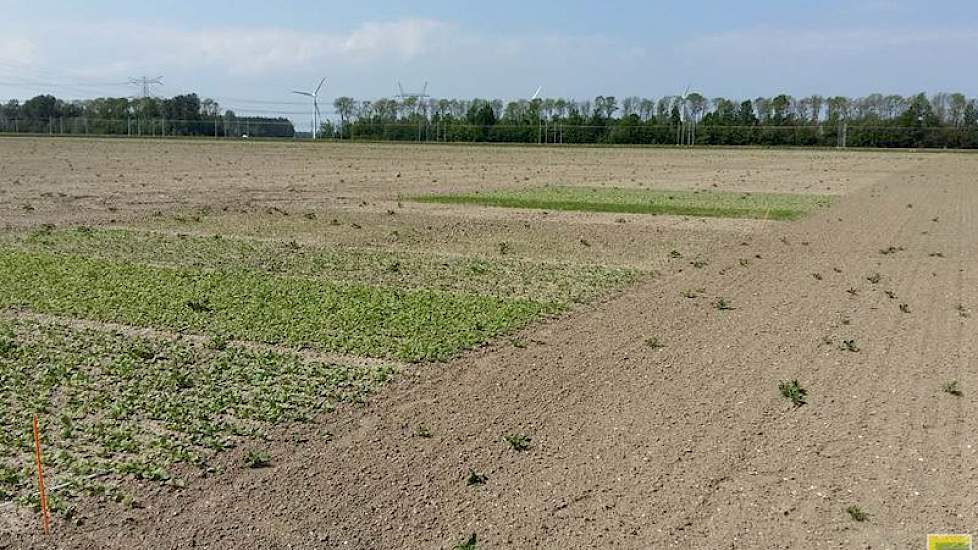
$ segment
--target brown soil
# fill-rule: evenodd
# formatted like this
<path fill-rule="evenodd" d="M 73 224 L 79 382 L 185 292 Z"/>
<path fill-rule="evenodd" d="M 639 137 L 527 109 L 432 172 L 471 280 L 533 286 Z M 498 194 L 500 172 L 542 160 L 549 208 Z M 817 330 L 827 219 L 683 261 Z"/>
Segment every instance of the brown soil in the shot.
<path fill-rule="evenodd" d="M 90 503 L 81 526 L 57 524 L 51 545 L 68 548 L 450 548 L 477 532 L 480 548 L 922 548 L 927 532 L 965 531 L 978 523 L 977 421 L 966 413 L 978 387 L 978 319 L 962 316 L 956 306 L 978 310 L 978 194 L 972 182 L 978 158 L 970 155 L 735 151 L 678 151 L 417 147 L 404 164 L 384 164 L 403 150 L 385 145 L 331 150 L 330 155 L 376 155 L 376 170 L 363 172 L 368 200 L 390 200 L 388 173 L 399 170 L 411 189 L 443 188 L 420 180 L 430 162 L 439 176 L 490 164 L 500 177 L 523 170 L 541 182 L 573 179 L 572 183 L 634 177 L 662 186 L 697 185 L 717 174 L 722 189 L 801 190 L 822 185 L 846 194 L 834 207 L 799 222 L 758 224 L 734 231 L 719 230 L 702 247 L 710 265 L 649 279 L 615 297 L 527 329 L 525 349 L 501 342 L 442 365 L 427 365 L 388 387 L 362 408 L 346 407 L 312 425 L 281 430 L 270 444 L 273 468 L 242 470 L 234 452 L 224 455 L 225 473 L 193 481 L 182 491 L 146 488 L 140 510 Z M 142 211 L 132 201 L 137 188 L 99 189 L 137 212 L 217 201 L 234 187 L 228 184 L 191 191 L 172 182 L 161 183 L 163 199 Z M 778 381 L 796 378 L 809 392 L 808 404 L 796 409 L 778 394 Z M 532 437 L 529 451 L 513 452 L 502 437 L 520 431 Z M 35 532 L 18 532 L 9 538 L 11 547 L 46 546 Z M 1 214 L 17 222 L 39 223 L 44 210 L 16 214 L 8 208 Z M 279 205 L 283 186 L 265 196 L 241 190 L 250 200 Z M 485 486 L 466 486 L 469 469 L 489 476 Z M 958 379 L 963 397 L 942 393 L 941 384 Z M 870 517 L 855 523 L 844 510 L 858 504 Z M 282 145 L 254 150 L 294 155 L 300 146 Z M 467 175 L 444 187 L 478 185 L 483 178 Z M 18 203 L 43 187 L 14 187 Z M 75 219 L 76 212 L 52 206 L 53 219 Z M 719 312 L 711 303 L 722 296 L 736 309 Z M 430 426 L 433 438 L 414 436 L 417 424 Z M 684 298 L 683 289 L 705 288 L 702 298 Z M 166 143 L 169 156 L 194 144 Z M 841 351 L 843 340 L 855 340 L 860 352 Z M 665 347 L 653 350 L 644 341 L 655 336 Z M 1 154 L 25 144 L 4 141 Z M 883 279 L 875 285 L 865 278 L 877 271 Z M 879 254 L 887 246 L 904 247 L 894 254 Z M 5 181 L 26 164 L 3 171 Z M 747 170 L 753 175 L 743 183 L 734 176 Z M 226 145 L 235 152 L 254 144 Z M 113 142 L 112 150 L 138 145 Z"/>

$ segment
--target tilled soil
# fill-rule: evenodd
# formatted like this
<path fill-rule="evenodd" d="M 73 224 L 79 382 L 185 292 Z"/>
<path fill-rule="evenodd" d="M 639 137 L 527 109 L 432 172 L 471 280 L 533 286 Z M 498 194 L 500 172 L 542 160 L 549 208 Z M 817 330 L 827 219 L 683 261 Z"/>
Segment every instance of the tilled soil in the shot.
<path fill-rule="evenodd" d="M 251 470 L 229 467 L 224 474 L 192 481 L 186 490 L 154 492 L 139 509 L 123 511 L 113 505 L 80 526 L 59 525 L 49 545 L 67 548 L 451 548 L 476 532 L 481 548 L 922 548 L 927 532 L 966 532 L 978 524 L 978 476 L 974 417 L 966 413 L 978 387 L 976 329 L 978 306 L 978 194 L 973 184 L 976 156 L 919 155 L 863 177 L 864 182 L 830 208 L 800 222 L 764 225 L 747 240 L 733 231 L 720 234 L 709 250 L 707 267 L 652 277 L 614 297 L 524 331 L 525 348 L 500 342 L 446 364 L 423 365 L 360 408 L 344 407 L 300 438 L 283 432 L 273 441 L 272 468 Z M 808 392 L 808 404 L 796 408 L 778 394 L 779 380 L 797 379 Z M 531 436 L 530 449 L 516 453 L 502 438 L 517 431 Z M 10 538 L 12 547 L 47 546 L 39 535 L 21 534 Z M 845 511 L 853 504 L 870 514 L 866 522 L 855 522 Z M 964 393 L 958 398 L 940 389 L 949 380 L 957 380 Z M 487 476 L 485 485 L 467 486 L 470 469 Z M 415 435 L 419 423 L 431 428 L 430 439 Z M 722 296 L 734 309 L 719 311 L 714 304 Z M 702 297 L 686 298 L 682 291 L 703 288 Z M 665 347 L 653 348 L 645 342 L 654 336 Z"/>

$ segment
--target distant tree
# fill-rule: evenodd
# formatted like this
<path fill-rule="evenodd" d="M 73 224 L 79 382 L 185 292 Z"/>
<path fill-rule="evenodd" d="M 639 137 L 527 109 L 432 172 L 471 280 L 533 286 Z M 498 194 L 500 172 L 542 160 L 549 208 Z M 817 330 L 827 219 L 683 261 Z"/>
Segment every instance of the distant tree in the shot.
<path fill-rule="evenodd" d="M 354 114 L 356 106 L 356 102 L 352 97 L 342 96 L 336 98 L 333 103 L 334 108 L 340 117 L 340 137 L 343 137 L 343 134 L 347 132 L 348 125 Z"/>

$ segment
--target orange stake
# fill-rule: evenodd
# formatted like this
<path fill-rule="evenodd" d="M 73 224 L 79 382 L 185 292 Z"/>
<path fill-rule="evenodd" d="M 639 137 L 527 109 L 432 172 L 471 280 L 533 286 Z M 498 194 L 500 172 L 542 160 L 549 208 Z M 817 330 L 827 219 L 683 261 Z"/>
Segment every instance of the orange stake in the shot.
<path fill-rule="evenodd" d="M 43 522 L 43 527 L 45 535 L 49 535 L 49 514 L 47 505 L 42 462 L 41 448 L 37 415 L 33 415 L 33 430 L 35 449 L 35 454 L 38 478 L 38 485 Z"/>

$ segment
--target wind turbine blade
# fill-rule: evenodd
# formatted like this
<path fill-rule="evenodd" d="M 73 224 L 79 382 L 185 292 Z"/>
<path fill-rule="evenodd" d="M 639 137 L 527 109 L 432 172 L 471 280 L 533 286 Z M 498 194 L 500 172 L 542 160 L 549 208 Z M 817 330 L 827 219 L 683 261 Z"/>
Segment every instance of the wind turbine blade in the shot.
<path fill-rule="evenodd" d="M 320 90 L 323 86 L 326 81 L 326 77 L 324 76 L 317 87 L 315 93 L 317 96 Z"/>
<path fill-rule="evenodd" d="M 309 92 L 300 91 L 292 90 L 292 93 L 306 96 L 310 97 L 314 97 L 314 94 L 313 94 Z"/>
<path fill-rule="evenodd" d="M 531 101 L 537 99 L 542 89 L 542 86 L 538 86 L 537 90 L 534 93 L 531 98 Z"/>
<path fill-rule="evenodd" d="M 425 80 L 421 95 L 423 96 L 426 95 L 427 85 L 428 87 L 428 82 L 426 81 Z"/>
<path fill-rule="evenodd" d="M 397 81 L 397 85 L 399 92 L 400 96 L 403 97 L 405 96 L 404 90 L 402 85 L 400 81 Z"/>

